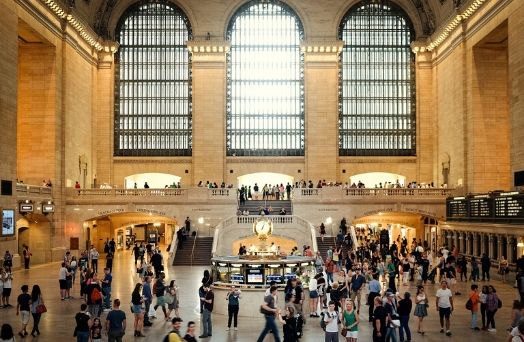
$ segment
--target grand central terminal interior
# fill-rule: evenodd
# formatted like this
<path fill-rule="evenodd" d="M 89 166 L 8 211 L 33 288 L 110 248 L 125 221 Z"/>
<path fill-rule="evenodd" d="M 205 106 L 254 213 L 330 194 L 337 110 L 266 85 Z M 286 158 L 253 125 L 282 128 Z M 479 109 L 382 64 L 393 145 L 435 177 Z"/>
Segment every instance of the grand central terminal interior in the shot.
<path fill-rule="evenodd" d="M 180 313 L 184 335 L 188 321 L 196 321 L 198 335 L 202 335 L 198 293 L 203 270 L 210 270 L 217 302 L 213 314 L 213 335 L 200 340 L 255 341 L 264 326 L 263 315 L 248 308 L 260 305 L 271 280 L 283 288 L 288 280 L 315 271 L 315 257 L 350 240 L 345 254 L 367 247 L 372 240 L 387 250 L 405 239 L 408 249 L 420 245 L 437 263 L 439 251 L 445 246 L 469 260 L 486 255 L 492 260 L 492 279 L 505 305 L 499 310 L 497 332 L 469 331 L 470 314 L 464 308 L 471 282 L 460 282 L 452 324 L 453 340 L 476 335 L 479 341 L 507 340 L 512 301 L 520 298 L 514 286 L 518 260 L 524 253 L 524 12 L 523 0 L 7 0 L 0 2 L 0 113 L 3 128 L 0 137 L 1 218 L 0 257 L 3 267 L 7 250 L 12 264 L 14 306 L 21 286 L 39 284 L 49 310 L 41 321 L 41 336 L 22 339 L 71 338 L 81 302 L 78 285 L 73 285 L 73 300 L 60 301 L 58 273 L 66 252 L 77 258 L 94 247 L 100 252 L 101 265 L 105 265 L 107 240 L 115 243 L 112 298 L 120 298 L 127 316 L 126 341 L 131 339 L 132 314 L 128 304 L 136 281 L 133 253 L 135 244 L 150 244 L 161 251 L 167 280 L 176 279 L 181 290 Z M 242 289 L 239 330 L 227 331 L 228 304 L 223 299 L 232 283 Z M 413 341 L 440 341 L 438 316 L 431 306 L 425 334 L 416 334 L 416 321 L 412 320 Z M 159 341 L 173 328 L 159 317 L 143 330 L 147 341 Z M 320 341 L 325 336 L 316 319 L 307 319 L 301 341 Z M 372 341 L 373 327 L 362 304 L 359 340 Z M 0 325 L 10 323 L 17 335 L 21 320 L 8 307 L 0 309 Z M 507 260 L 510 280 L 503 283 L 497 271 L 501 259 Z M 427 285 L 432 304 L 438 284 Z M 417 292 L 414 282 L 398 291 Z"/>

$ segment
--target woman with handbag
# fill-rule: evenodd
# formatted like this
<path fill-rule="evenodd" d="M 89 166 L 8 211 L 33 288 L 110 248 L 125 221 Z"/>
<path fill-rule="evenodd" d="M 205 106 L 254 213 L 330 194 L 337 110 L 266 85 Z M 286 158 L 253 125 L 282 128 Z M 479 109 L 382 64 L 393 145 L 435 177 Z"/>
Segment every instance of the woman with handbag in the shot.
<path fill-rule="evenodd" d="M 345 309 L 342 316 L 342 320 L 343 326 L 341 334 L 345 337 L 347 342 L 356 342 L 358 337 L 358 326 L 360 322 L 359 316 L 355 313 L 354 306 L 352 300 L 347 300 Z"/>
<path fill-rule="evenodd" d="M 34 338 L 36 335 L 40 335 L 39 324 L 41 317 L 43 313 L 47 312 L 41 293 L 41 289 L 40 289 L 39 285 L 33 285 L 31 296 L 31 311 L 33 318 L 34 322 L 31 334 Z"/>

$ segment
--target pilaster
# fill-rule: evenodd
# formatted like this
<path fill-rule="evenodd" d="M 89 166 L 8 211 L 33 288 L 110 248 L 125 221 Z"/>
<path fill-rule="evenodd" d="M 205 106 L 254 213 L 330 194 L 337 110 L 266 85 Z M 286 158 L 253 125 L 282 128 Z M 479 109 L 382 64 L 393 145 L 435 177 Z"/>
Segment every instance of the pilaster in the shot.
<path fill-rule="evenodd" d="M 306 179 L 316 180 L 321 179 L 332 180 L 339 179 L 337 170 L 339 145 L 338 140 L 338 104 L 339 56 L 344 42 L 337 40 L 332 41 L 322 40 L 320 41 L 306 41 L 301 44 L 301 49 L 304 54 L 305 62 L 305 117 L 306 156 L 305 160 L 306 168 Z"/>
<path fill-rule="evenodd" d="M 226 179 L 225 172 L 225 157 L 226 153 L 225 146 L 226 128 L 225 124 L 226 98 L 226 55 L 230 47 L 230 43 L 224 41 L 206 40 L 194 40 L 188 42 L 188 48 L 192 55 L 193 91 L 193 138 L 192 143 L 193 165 L 192 184 L 196 184 L 201 180 L 215 181 L 219 183 Z"/>

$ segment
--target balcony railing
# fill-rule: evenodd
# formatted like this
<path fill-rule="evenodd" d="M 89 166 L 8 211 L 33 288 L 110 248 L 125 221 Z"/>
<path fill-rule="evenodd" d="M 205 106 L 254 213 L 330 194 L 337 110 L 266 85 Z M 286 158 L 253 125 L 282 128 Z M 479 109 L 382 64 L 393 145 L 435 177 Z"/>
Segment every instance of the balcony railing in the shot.
<path fill-rule="evenodd" d="M 360 198 L 367 198 L 371 199 L 378 198 L 382 199 L 393 198 L 408 198 L 439 199 L 445 199 L 448 197 L 453 195 L 455 189 L 443 188 L 352 188 L 346 189 L 338 187 L 325 187 L 323 188 L 304 188 L 294 189 L 293 193 L 295 199 L 312 200 L 320 200 L 324 199 L 329 200 Z"/>
<path fill-rule="evenodd" d="M 52 196 L 52 188 L 50 187 L 46 187 L 31 185 L 29 185 L 21 183 L 17 183 L 16 186 L 16 194 L 17 196 L 26 197 L 44 197 L 48 198 Z"/>

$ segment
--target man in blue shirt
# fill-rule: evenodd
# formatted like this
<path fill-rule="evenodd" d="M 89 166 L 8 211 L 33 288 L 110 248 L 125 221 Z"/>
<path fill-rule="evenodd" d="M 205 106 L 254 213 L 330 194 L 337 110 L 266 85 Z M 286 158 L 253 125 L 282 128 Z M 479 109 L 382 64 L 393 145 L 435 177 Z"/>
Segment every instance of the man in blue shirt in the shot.
<path fill-rule="evenodd" d="M 126 316 L 124 312 L 120 308 L 120 299 L 115 299 L 113 303 L 113 310 L 110 311 L 107 316 L 106 321 L 105 329 L 107 333 L 108 337 L 108 342 L 121 342 L 123 337 L 125 333 L 126 325 Z"/>
<path fill-rule="evenodd" d="M 142 294 L 144 298 L 145 311 L 144 318 L 144 326 L 152 326 L 152 324 L 149 320 L 148 312 L 152 303 L 153 298 L 151 284 L 152 280 L 150 276 L 145 276 L 142 290 Z"/>
<path fill-rule="evenodd" d="M 362 291 L 361 292 L 362 288 L 366 282 L 366 277 L 365 279 L 361 272 L 360 274 L 360 269 L 357 268 L 353 277 L 351 280 L 351 299 L 355 305 L 357 309 L 357 313 L 360 313 L 360 299 Z M 355 303 L 355 299 L 356 297 L 357 301 Z"/>
<path fill-rule="evenodd" d="M 373 321 L 374 301 L 375 297 L 381 296 L 380 295 L 381 289 L 381 285 L 377 278 L 379 277 L 378 273 L 374 273 L 376 274 L 373 274 L 373 279 L 369 282 L 368 286 L 369 292 L 368 298 L 369 310 L 369 321 L 371 322 Z"/>
<path fill-rule="evenodd" d="M 104 297 L 103 308 L 104 306 L 104 311 L 109 311 L 111 308 L 111 290 L 112 276 L 110 272 L 109 268 L 104 268 L 104 277 L 102 281 L 101 288 L 102 286 L 102 293 Z"/>

